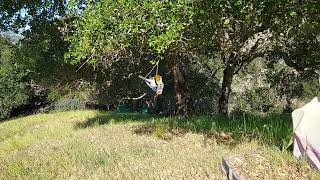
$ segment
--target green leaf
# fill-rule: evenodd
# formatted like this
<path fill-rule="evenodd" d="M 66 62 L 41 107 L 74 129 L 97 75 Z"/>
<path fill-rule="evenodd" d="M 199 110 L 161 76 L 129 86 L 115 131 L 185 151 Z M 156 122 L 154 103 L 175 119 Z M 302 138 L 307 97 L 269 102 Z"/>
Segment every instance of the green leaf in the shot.
<path fill-rule="evenodd" d="M 242 0 L 238 0 L 235 5 L 238 6 L 242 5 L 243 1 L 242 3 Z"/>
<path fill-rule="evenodd" d="M 152 60 L 148 62 L 151 64 L 154 65 L 158 62 L 156 60 Z"/>
<path fill-rule="evenodd" d="M 290 14 L 290 16 L 294 17 L 295 16 L 298 14 L 294 11 L 291 11 Z"/>

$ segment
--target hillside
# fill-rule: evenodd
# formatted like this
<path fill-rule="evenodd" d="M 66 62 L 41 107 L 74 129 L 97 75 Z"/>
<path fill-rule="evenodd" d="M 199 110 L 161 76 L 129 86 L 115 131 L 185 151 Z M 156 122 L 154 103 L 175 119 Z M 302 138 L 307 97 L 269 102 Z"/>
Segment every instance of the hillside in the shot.
<path fill-rule="evenodd" d="M 246 158 L 252 152 L 260 152 L 266 157 L 260 166 L 260 175 L 267 174 L 271 177 L 284 177 L 291 176 L 295 179 L 307 179 L 318 176 L 315 172 L 308 170 L 303 164 L 299 164 L 287 153 L 276 149 L 258 145 L 254 142 L 244 142 L 235 146 L 219 143 L 211 138 L 207 139 L 203 135 L 180 129 L 176 129 L 176 133 L 172 130 L 168 133 L 164 125 L 158 124 L 162 119 L 154 119 L 147 115 L 135 114 L 128 114 L 106 113 L 95 111 L 72 111 L 68 112 L 35 115 L 11 120 L 0 123 L 0 179 L 103 179 L 107 178 L 116 179 L 143 179 L 178 178 L 222 179 L 226 176 L 220 170 L 221 158 L 226 155 L 247 153 Z M 252 168 L 247 164 L 244 168 L 250 168 L 243 171 L 249 178 Z M 265 164 L 272 164 L 265 172 L 263 168 Z M 247 162 L 256 162 L 251 160 Z M 155 129 L 152 125 L 156 125 Z"/>

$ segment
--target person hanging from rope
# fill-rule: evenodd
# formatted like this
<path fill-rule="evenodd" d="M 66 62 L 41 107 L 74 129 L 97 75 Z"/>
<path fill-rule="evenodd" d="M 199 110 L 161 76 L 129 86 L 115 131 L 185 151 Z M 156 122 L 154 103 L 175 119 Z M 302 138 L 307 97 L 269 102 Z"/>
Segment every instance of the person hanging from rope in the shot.
<path fill-rule="evenodd" d="M 161 95 L 164 87 L 164 82 L 163 84 L 162 77 L 161 76 L 157 74 L 154 79 L 155 79 L 155 81 L 157 85 L 156 93 L 157 95 Z"/>
<path fill-rule="evenodd" d="M 145 81 L 148 86 L 153 90 L 151 91 L 157 92 L 157 85 L 154 77 L 150 77 L 147 79 L 146 77 Z"/>
<path fill-rule="evenodd" d="M 156 94 L 157 96 L 162 94 L 163 88 L 164 88 L 164 84 L 162 80 L 162 78 L 158 73 L 158 67 L 159 61 L 157 61 L 155 65 L 148 74 L 144 77 L 139 75 L 139 77 L 145 81 L 148 86 L 152 89 L 152 91 L 156 92 Z M 151 77 L 149 75 L 151 74 L 155 67 L 156 67 L 156 75 L 153 77 Z M 147 77 L 148 75 L 149 77 L 148 79 Z"/>

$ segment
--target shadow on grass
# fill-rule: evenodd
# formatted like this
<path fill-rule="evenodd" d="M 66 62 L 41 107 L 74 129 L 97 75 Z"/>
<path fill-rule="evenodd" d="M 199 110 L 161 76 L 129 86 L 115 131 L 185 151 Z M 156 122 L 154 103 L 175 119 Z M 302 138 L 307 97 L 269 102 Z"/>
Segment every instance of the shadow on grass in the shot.
<path fill-rule="evenodd" d="M 234 114 L 229 117 L 221 116 L 218 115 L 209 117 L 207 116 L 190 117 L 187 121 L 168 121 L 167 123 L 170 128 L 174 128 L 177 127 L 190 130 L 199 133 L 203 133 L 206 137 L 215 139 L 219 142 L 230 145 L 237 144 L 246 141 L 256 140 L 264 145 L 276 146 L 282 150 L 288 150 L 292 151 L 292 143 L 293 127 L 291 118 L 291 114 L 271 114 L 262 116 L 260 115 L 244 115 Z"/>
<path fill-rule="evenodd" d="M 292 122 L 290 114 L 276 114 L 260 116 L 262 115 L 239 115 L 235 114 L 228 117 L 218 115 L 214 116 L 196 116 L 184 118 L 152 116 L 147 114 L 133 113 L 120 113 L 110 112 L 104 113 L 102 112 L 95 117 L 87 120 L 88 121 L 77 123 L 75 126 L 76 129 L 94 127 L 111 123 L 142 122 L 148 125 L 152 125 L 147 128 L 144 126 L 133 131 L 143 135 L 145 130 L 147 134 L 155 134 L 160 137 L 164 134 L 170 133 L 174 135 L 180 134 L 178 132 L 190 132 L 203 134 L 207 138 L 215 139 L 218 143 L 222 143 L 232 145 L 245 141 L 256 140 L 264 145 L 268 145 L 275 146 L 283 150 L 288 150 L 288 149 L 292 143 Z M 150 132 L 152 128 L 153 133 Z"/>
<path fill-rule="evenodd" d="M 85 122 L 80 122 L 75 125 L 76 130 L 77 129 L 94 127 L 111 123 L 130 122 L 150 122 L 155 118 L 151 116 L 151 115 L 139 113 L 127 113 L 107 112 L 100 112 L 96 117 L 87 119 Z"/>

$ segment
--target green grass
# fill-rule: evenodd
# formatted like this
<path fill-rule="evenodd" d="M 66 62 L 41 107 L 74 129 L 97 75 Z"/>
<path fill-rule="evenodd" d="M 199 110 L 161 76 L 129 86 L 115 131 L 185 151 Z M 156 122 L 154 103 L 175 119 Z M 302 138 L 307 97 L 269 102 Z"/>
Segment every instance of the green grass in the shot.
<path fill-rule="evenodd" d="M 162 178 L 177 179 L 186 178 L 184 179 L 198 178 L 221 179 L 226 178 L 220 169 L 221 157 L 244 153 L 245 157 L 251 152 L 261 151 L 273 172 L 279 172 L 283 174 L 283 169 L 293 172 L 298 172 L 297 179 L 319 178 L 317 173 L 308 169 L 305 164 L 299 162 L 286 150 L 291 139 L 292 126 L 290 116 L 286 115 L 254 116 L 233 116 L 226 118 L 221 116 L 207 117 L 190 117 L 185 119 L 162 117 L 154 117 L 145 114 L 131 113 L 117 113 L 94 111 L 72 111 L 37 115 L 8 120 L 0 123 L 0 179 L 135 179 L 158 179 Z M 249 164 L 245 169 L 251 169 Z M 246 161 L 250 162 L 250 157 Z M 277 177 L 276 173 L 273 177 Z"/>
<path fill-rule="evenodd" d="M 287 150 L 292 141 L 292 122 L 290 114 L 272 115 L 259 116 L 257 115 L 233 115 L 229 117 L 221 116 L 198 116 L 185 118 L 169 117 L 154 117 L 137 113 L 100 113 L 97 117 L 91 118 L 84 122 L 79 122 L 77 125 L 78 128 L 88 128 L 110 123 L 141 122 L 152 124 L 156 126 L 156 132 L 158 135 L 162 132 L 164 133 L 163 129 L 176 129 L 178 128 L 190 131 L 196 133 L 201 133 L 209 136 L 214 134 L 227 133 L 232 138 L 233 142 L 238 143 L 249 140 L 256 140 L 265 145 L 275 146 L 283 150 Z"/>

